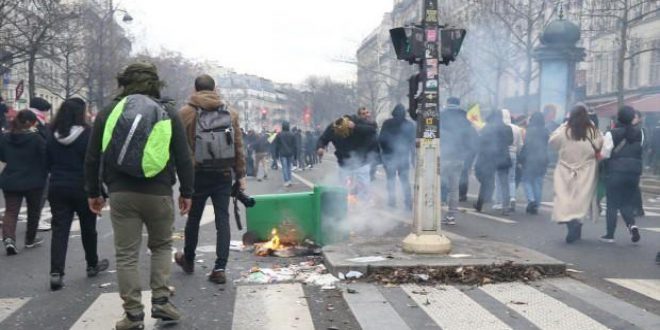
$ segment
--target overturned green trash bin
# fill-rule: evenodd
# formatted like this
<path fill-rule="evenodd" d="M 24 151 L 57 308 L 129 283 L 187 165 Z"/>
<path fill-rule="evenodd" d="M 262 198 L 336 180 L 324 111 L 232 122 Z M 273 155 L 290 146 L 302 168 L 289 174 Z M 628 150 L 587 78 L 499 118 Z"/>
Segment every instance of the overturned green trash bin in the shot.
<path fill-rule="evenodd" d="M 316 185 L 312 191 L 308 192 L 264 195 L 253 196 L 256 201 L 256 206 L 247 209 L 247 230 L 255 235 L 260 240 L 269 240 L 272 228 L 277 228 L 283 221 L 295 225 L 300 232 L 301 238 L 308 238 L 321 245 L 325 245 L 342 241 L 348 239 L 348 230 L 344 222 L 347 212 L 347 191 L 343 187 Z"/>

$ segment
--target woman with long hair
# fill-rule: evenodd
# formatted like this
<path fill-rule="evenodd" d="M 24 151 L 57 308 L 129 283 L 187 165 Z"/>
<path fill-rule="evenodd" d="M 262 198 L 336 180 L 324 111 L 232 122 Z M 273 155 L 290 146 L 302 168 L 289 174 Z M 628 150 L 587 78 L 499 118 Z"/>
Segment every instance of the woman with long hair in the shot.
<path fill-rule="evenodd" d="M 0 161 L 7 163 L 0 175 L 0 187 L 3 191 L 5 200 L 5 212 L 3 220 L 3 241 L 7 255 L 14 255 L 18 253 L 16 241 L 16 225 L 24 197 L 27 204 L 27 228 L 25 238 L 25 248 L 37 247 L 43 243 L 43 238 L 37 236 L 37 231 L 41 210 L 41 198 L 47 178 L 45 155 L 46 143 L 36 129 L 37 121 L 36 115 L 29 110 L 20 110 L 12 122 L 9 134 L 5 135 L 0 146 Z"/>
<path fill-rule="evenodd" d="M 525 190 L 528 203 L 526 211 L 529 214 L 537 214 L 542 198 L 543 183 L 548 165 L 548 147 L 549 133 L 545 126 L 544 116 L 540 112 L 536 112 L 530 117 L 526 132 L 523 146 L 519 156 L 519 161 L 522 165 L 522 180 Z"/>
<path fill-rule="evenodd" d="M 605 181 L 607 201 L 606 221 L 606 233 L 600 240 L 613 244 L 618 214 L 620 212 L 631 236 L 632 242 L 637 242 L 641 239 L 639 230 L 635 223 L 635 210 L 638 206 L 636 200 L 642 169 L 642 156 L 643 150 L 642 145 L 643 135 L 641 129 L 634 123 L 635 111 L 632 107 L 624 106 L 618 111 L 618 126 L 606 134 L 603 155 L 610 158 L 606 161 Z"/>
<path fill-rule="evenodd" d="M 552 133 L 549 143 L 558 153 L 558 158 L 554 176 L 554 199 L 553 220 L 561 224 L 566 224 L 568 229 L 566 243 L 572 243 L 581 238 L 581 229 L 583 219 L 589 216 L 595 220 L 598 216 L 596 202 L 596 187 L 597 181 L 598 155 L 602 149 L 603 141 L 601 133 L 590 119 L 585 105 L 578 104 L 572 109 L 567 122 L 563 124 Z"/>
<path fill-rule="evenodd" d="M 88 208 L 87 197 L 84 187 L 84 159 L 91 129 L 86 120 L 86 104 L 81 98 L 71 98 L 64 101 L 52 123 L 52 134 L 48 137 L 47 146 L 47 163 L 50 174 L 50 188 L 48 197 L 53 217 L 52 222 L 50 285 L 51 290 L 58 290 L 62 287 L 69 236 L 74 213 L 78 215 L 80 223 L 81 235 L 87 266 L 87 276 L 92 277 L 108 268 L 108 259 L 99 260 L 97 253 L 96 215 Z"/>

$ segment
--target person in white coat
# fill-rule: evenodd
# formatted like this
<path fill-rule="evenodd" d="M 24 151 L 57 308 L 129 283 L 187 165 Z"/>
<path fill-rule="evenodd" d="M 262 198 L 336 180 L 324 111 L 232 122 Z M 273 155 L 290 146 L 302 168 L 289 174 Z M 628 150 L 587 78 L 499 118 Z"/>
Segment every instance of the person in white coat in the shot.
<path fill-rule="evenodd" d="M 500 194 L 500 187 L 498 183 L 496 186 L 494 209 L 504 209 L 508 208 L 509 212 L 514 212 L 516 203 L 516 179 L 517 157 L 523 146 L 523 130 L 519 126 L 512 123 L 512 119 L 510 111 L 507 109 L 502 109 L 503 122 L 511 128 L 513 133 L 513 144 L 509 146 L 509 154 L 511 159 L 512 167 L 509 168 L 508 179 L 510 201 L 501 201 Z"/>

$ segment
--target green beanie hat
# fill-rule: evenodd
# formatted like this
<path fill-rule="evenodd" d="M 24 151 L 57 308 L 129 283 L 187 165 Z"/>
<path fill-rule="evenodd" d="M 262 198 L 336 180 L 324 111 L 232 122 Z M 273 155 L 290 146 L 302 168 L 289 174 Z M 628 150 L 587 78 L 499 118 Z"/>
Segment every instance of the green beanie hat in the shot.
<path fill-rule="evenodd" d="M 160 91 L 164 86 L 164 82 L 159 80 L 157 68 L 154 64 L 147 62 L 139 62 L 128 65 L 117 77 L 118 86 L 122 88 L 121 97 L 133 94 L 141 94 L 148 95 L 153 97 L 160 98 Z"/>

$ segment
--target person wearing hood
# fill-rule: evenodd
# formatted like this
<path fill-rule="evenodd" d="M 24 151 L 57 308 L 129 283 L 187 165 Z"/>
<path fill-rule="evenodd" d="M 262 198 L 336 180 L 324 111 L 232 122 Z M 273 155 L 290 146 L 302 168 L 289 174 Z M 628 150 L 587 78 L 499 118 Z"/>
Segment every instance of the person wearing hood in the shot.
<path fill-rule="evenodd" d="M 643 137 L 641 129 L 634 124 L 635 110 L 629 106 L 623 106 L 618 112 L 617 116 L 619 125 L 606 134 L 602 154 L 606 160 L 606 175 L 605 179 L 607 200 L 606 220 L 606 234 L 600 238 L 604 242 L 613 243 L 619 211 L 631 236 L 632 242 L 637 242 L 641 239 L 639 230 L 635 223 L 635 216 L 634 212 L 636 192 L 639 187 L 640 179 L 642 172 L 642 149 Z"/>
<path fill-rule="evenodd" d="M 513 143 L 513 135 L 511 127 L 505 124 L 502 119 L 502 110 L 495 109 L 487 118 L 487 123 L 481 131 L 479 138 L 479 149 L 477 159 L 475 166 L 475 174 L 480 183 L 480 187 L 478 199 L 474 207 L 479 212 L 481 212 L 484 204 L 491 201 L 495 185 L 496 177 L 501 187 L 502 186 L 500 200 L 509 200 L 509 195 L 508 174 L 512 164 L 509 152 L 509 148 Z M 504 208 L 502 211 L 504 215 L 508 215 L 508 208 Z"/>
<path fill-rule="evenodd" d="M 442 223 L 451 225 L 455 225 L 455 218 L 458 213 L 459 189 L 459 185 L 464 165 L 466 160 L 473 151 L 477 134 L 471 123 L 467 118 L 467 114 L 460 106 L 460 99 L 452 97 L 447 100 L 447 106 L 440 115 L 440 134 L 442 138 L 441 158 L 441 170 L 443 182 L 443 186 L 446 190 L 447 196 L 448 211 Z"/>
<path fill-rule="evenodd" d="M 403 105 L 397 104 L 392 112 L 392 118 L 385 120 L 382 126 L 379 137 L 379 143 L 387 178 L 388 204 L 391 207 L 396 207 L 396 186 L 395 181 L 398 173 L 398 175 L 404 198 L 404 205 L 408 210 L 412 210 L 412 196 L 409 178 L 411 159 L 415 146 L 415 125 L 410 121 L 405 118 L 406 114 L 406 110 Z"/>
<path fill-rule="evenodd" d="M 91 129 L 85 120 L 86 112 L 86 104 L 81 98 L 72 98 L 64 101 L 53 121 L 51 128 L 53 132 L 47 141 L 47 165 L 50 173 L 48 198 L 52 214 L 52 228 L 50 282 L 50 290 L 58 290 L 62 288 L 66 257 L 70 231 L 74 213 L 78 216 L 80 223 L 81 236 L 87 265 L 86 270 L 88 277 L 93 277 L 108 268 L 109 264 L 107 259 L 99 260 L 97 250 L 97 237 L 96 224 L 97 216 L 88 208 L 86 194 L 84 188 L 84 159 Z"/>
<path fill-rule="evenodd" d="M 139 269 L 143 227 L 147 229 L 147 245 L 151 253 L 150 262 L 151 317 L 159 320 L 178 321 L 182 315 L 171 301 L 172 292 L 169 283 L 171 271 L 172 245 L 172 230 L 175 218 L 172 186 L 179 180 L 179 192 L 178 205 L 181 216 L 190 212 L 194 176 L 193 165 L 184 127 L 172 102 L 161 99 L 161 90 L 165 83 L 160 80 L 156 66 L 147 62 L 129 64 L 117 77 L 120 92 L 109 105 L 98 113 L 92 131 L 85 158 L 85 186 L 87 191 L 89 209 L 99 215 L 106 204 L 102 192 L 102 182 L 106 185 L 109 192 L 110 214 L 114 237 L 119 294 L 123 302 L 124 317 L 115 324 L 116 330 L 139 329 L 144 327 L 144 306 L 142 302 L 142 288 Z M 164 168 L 148 178 L 129 174 L 117 167 L 116 163 L 103 156 L 105 126 L 115 125 L 109 118 L 119 103 L 128 96 L 141 95 L 149 98 L 160 106 L 160 110 L 165 111 L 171 125 L 171 136 L 168 142 L 170 150 L 161 150 L 169 156 Z M 125 144 L 126 140 L 112 140 L 124 137 L 112 135 L 108 143 Z M 143 125 L 138 125 L 139 132 L 134 136 L 149 136 Z"/>
<path fill-rule="evenodd" d="M 18 112 L 12 123 L 10 132 L 4 137 L 0 147 L 0 160 L 6 164 L 0 175 L 0 187 L 3 191 L 5 200 L 5 211 L 2 228 L 4 246 L 8 255 L 14 255 L 18 252 L 16 241 L 16 225 L 22 202 L 25 197 L 27 205 L 27 228 L 25 236 L 25 248 L 37 247 L 43 243 L 43 238 L 37 236 L 37 229 L 41 213 L 40 207 L 43 191 L 47 180 L 46 157 L 46 142 L 38 132 L 36 128 L 37 118 L 35 114 L 29 110 L 23 110 Z"/>
<path fill-rule="evenodd" d="M 201 135 L 196 131 L 201 124 L 203 116 L 216 116 L 204 122 L 222 122 L 223 118 L 230 127 L 219 128 L 228 130 L 232 136 L 234 144 L 234 156 L 232 161 L 212 166 L 195 161 L 195 186 L 190 213 L 186 222 L 184 251 L 175 254 L 175 260 L 185 273 L 190 274 L 194 272 L 195 259 L 201 219 L 208 199 L 212 200 L 215 217 L 216 239 L 216 258 L 214 267 L 208 277 L 209 281 L 218 284 L 224 284 L 226 280 L 225 270 L 228 261 L 230 240 L 229 211 L 229 205 L 233 179 L 239 182 L 240 189 L 246 190 L 246 165 L 245 150 L 243 146 L 243 133 L 240 128 L 238 115 L 233 111 L 227 108 L 225 103 L 215 91 L 215 82 L 211 76 L 205 74 L 196 78 L 194 83 L 195 91 L 191 96 L 187 104 L 180 110 L 179 114 L 184 125 L 190 149 L 197 153 L 196 145 L 198 135 L 202 139 Z M 192 158 L 196 160 L 199 155 L 194 154 Z M 217 143 L 224 143 L 219 138 Z"/>
<path fill-rule="evenodd" d="M 554 204 L 552 218 L 557 223 L 567 225 L 567 231 L 566 242 L 570 244 L 581 238 L 582 221 L 586 218 L 597 219 L 598 211 L 596 200 L 596 192 L 598 165 L 597 154 L 601 151 L 603 144 L 603 139 L 600 132 L 589 118 L 586 107 L 579 105 L 574 106 L 570 113 L 568 121 L 559 126 L 550 136 L 549 145 L 557 151 L 558 159 L 554 174 Z"/>
<path fill-rule="evenodd" d="M 503 209 L 508 208 L 510 212 L 514 212 L 516 203 L 516 181 L 517 157 L 523 145 L 523 131 L 519 126 L 512 123 L 512 119 L 510 111 L 507 109 L 503 109 L 502 112 L 503 122 L 511 128 L 513 135 L 513 144 L 509 146 L 509 155 L 511 159 L 512 166 L 509 170 L 508 175 L 508 185 L 510 200 L 506 201 L 502 201 L 500 198 L 501 194 L 501 185 L 496 184 L 495 191 L 495 203 L 493 206 L 494 209 Z"/>
<path fill-rule="evenodd" d="M 276 159 L 279 159 L 282 166 L 282 174 L 285 187 L 290 187 L 292 184 L 292 178 L 291 174 L 292 168 L 292 163 L 296 158 L 297 152 L 299 149 L 298 140 L 295 134 L 290 131 L 290 125 L 288 121 L 282 121 L 282 130 L 275 138 L 273 142 L 275 150 L 275 155 Z"/>
<path fill-rule="evenodd" d="M 544 117 L 540 112 L 535 112 L 530 118 L 527 128 L 524 143 L 519 156 L 519 162 L 522 166 L 522 180 L 525 190 L 528 203 L 526 211 L 529 214 L 537 214 L 542 198 L 543 183 L 549 162 L 548 155 L 548 147 L 549 133 L 546 127 Z"/>

